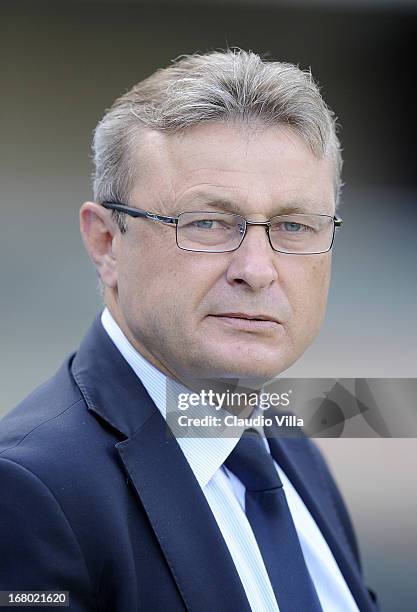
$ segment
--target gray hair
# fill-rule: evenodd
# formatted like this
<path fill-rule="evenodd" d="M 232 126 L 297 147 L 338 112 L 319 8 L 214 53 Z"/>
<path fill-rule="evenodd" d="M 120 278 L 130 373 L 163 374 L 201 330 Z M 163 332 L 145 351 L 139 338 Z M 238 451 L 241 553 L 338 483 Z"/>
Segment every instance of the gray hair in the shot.
<path fill-rule="evenodd" d="M 157 71 L 117 99 L 98 124 L 94 132 L 93 151 L 95 170 L 93 177 L 94 199 L 98 202 L 114 200 L 129 203 L 130 195 L 137 177 L 137 161 L 135 154 L 140 144 L 138 133 L 142 127 L 168 133 L 176 133 L 196 124 L 209 121 L 240 122 L 250 125 L 259 123 L 266 126 L 287 125 L 300 135 L 318 158 L 329 157 L 333 162 L 336 203 L 340 194 L 342 161 L 340 144 L 336 132 L 336 118 L 324 101 L 310 71 L 304 71 L 290 63 L 267 61 L 251 51 L 229 50 L 181 56 L 168 67 Z M 116 214 L 121 230 L 126 231 L 124 215 Z"/>

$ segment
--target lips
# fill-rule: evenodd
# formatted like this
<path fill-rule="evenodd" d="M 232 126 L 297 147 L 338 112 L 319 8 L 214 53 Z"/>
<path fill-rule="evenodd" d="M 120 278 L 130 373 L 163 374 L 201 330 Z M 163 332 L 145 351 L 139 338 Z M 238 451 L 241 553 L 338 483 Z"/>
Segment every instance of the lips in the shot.
<path fill-rule="evenodd" d="M 259 314 L 239 313 L 234 312 L 230 313 L 222 313 L 210 316 L 219 322 L 230 328 L 237 330 L 249 332 L 270 332 L 279 328 L 280 323 L 276 318 L 269 315 Z"/>
<path fill-rule="evenodd" d="M 280 321 L 274 317 L 269 315 L 261 314 L 251 314 L 243 313 L 237 312 L 239 313 L 230 312 L 232 313 L 222 313 L 211 316 L 222 317 L 233 318 L 250 320 L 269 321 L 279 323 Z"/>

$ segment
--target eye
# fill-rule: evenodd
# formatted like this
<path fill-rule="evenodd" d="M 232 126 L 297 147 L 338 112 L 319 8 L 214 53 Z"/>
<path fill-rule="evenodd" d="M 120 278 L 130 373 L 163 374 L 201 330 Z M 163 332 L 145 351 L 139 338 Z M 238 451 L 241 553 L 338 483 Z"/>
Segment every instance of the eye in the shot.
<path fill-rule="evenodd" d="M 199 229 L 215 229 L 216 227 L 216 221 L 212 219 L 199 219 L 201 220 L 196 220 L 191 223 L 191 225 Z"/>
<path fill-rule="evenodd" d="M 282 222 L 272 224 L 272 230 L 276 232 L 281 232 L 289 234 L 299 234 L 308 232 L 314 229 L 305 224 L 299 222 L 293 221 L 280 221 Z"/>
<path fill-rule="evenodd" d="M 283 229 L 288 232 L 294 233 L 298 233 L 304 229 L 308 228 L 304 225 L 300 223 L 287 221 L 287 222 L 282 223 Z"/>
<path fill-rule="evenodd" d="M 199 230 L 224 231 L 229 231 L 236 228 L 235 221 L 221 218 L 223 219 L 199 218 L 201 219 L 195 219 L 185 224 L 186 228 Z"/>
<path fill-rule="evenodd" d="M 318 221 L 306 215 L 300 216 L 298 218 L 292 217 L 285 219 L 281 218 L 272 223 L 271 229 L 274 236 L 282 238 L 291 239 L 305 239 L 310 238 L 312 234 L 316 234 L 321 229 L 318 225 Z"/>

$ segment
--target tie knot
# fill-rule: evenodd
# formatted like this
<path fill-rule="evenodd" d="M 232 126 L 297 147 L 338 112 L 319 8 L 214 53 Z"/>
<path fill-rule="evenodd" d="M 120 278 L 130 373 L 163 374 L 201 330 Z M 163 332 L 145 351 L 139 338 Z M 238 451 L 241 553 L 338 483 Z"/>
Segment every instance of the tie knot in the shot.
<path fill-rule="evenodd" d="M 241 438 L 236 446 L 224 463 L 227 468 L 236 475 L 245 487 L 247 491 L 258 492 L 275 489 L 283 486 L 271 456 L 267 450 L 261 435 L 256 430 L 245 430 Z"/>

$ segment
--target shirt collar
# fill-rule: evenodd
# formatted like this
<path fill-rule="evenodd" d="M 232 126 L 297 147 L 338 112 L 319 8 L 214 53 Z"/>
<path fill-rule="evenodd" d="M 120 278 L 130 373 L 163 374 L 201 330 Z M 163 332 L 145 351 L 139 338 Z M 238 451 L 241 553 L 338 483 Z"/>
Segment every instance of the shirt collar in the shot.
<path fill-rule="evenodd" d="M 135 349 L 127 339 L 107 308 L 104 308 L 101 318 L 101 322 L 108 335 L 140 380 L 162 415 L 166 420 L 166 399 L 167 379 L 166 375 L 156 368 Z M 240 438 L 218 437 L 178 437 L 177 441 L 185 456 L 201 488 L 205 487 L 216 472 L 223 464 L 238 442 Z M 188 390 L 178 384 L 179 390 Z"/>

